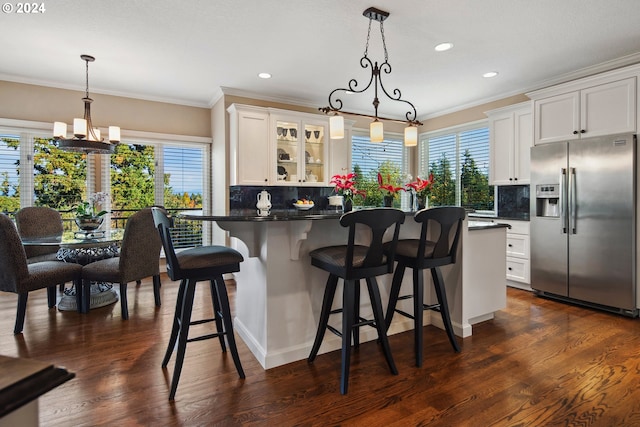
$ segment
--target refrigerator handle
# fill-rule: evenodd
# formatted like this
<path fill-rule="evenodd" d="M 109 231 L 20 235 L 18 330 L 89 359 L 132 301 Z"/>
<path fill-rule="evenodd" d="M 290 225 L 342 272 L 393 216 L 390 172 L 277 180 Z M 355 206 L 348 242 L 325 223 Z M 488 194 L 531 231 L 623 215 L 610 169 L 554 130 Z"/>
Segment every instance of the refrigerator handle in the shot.
<path fill-rule="evenodd" d="M 576 168 L 570 168 L 569 183 L 569 226 L 571 234 L 576 234 Z"/>
<path fill-rule="evenodd" d="M 561 183 L 559 191 L 560 203 L 560 207 L 561 229 L 561 233 L 566 235 L 568 226 L 567 223 L 567 202 L 566 198 L 567 194 L 567 172 L 566 168 L 560 168 L 560 183 Z"/>

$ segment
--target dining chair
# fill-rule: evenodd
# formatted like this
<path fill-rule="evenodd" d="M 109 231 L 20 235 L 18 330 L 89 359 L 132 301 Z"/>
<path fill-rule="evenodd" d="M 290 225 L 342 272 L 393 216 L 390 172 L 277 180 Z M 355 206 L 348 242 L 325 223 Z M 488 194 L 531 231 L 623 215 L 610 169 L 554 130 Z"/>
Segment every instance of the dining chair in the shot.
<path fill-rule="evenodd" d="M 405 218 L 405 213 L 399 209 L 389 208 L 377 208 L 348 212 L 341 216 L 340 225 L 349 229 L 347 244 L 318 248 L 309 253 L 312 265 L 329 272 L 322 304 L 316 336 L 308 360 L 309 364 L 314 361 L 323 340 L 326 328 L 342 338 L 341 393 L 346 395 L 348 388 L 352 334 L 354 346 L 359 347 L 359 327 L 364 326 L 373 326 L 376 330 L 388 365 L 392 373 L 397 376 L 398 372 L 393 360 L 388 342 L 382 305 L 376 277 L 393 272 L 394 249 L 398 239 L 400 227 Z M 360 279 L 365 279 L 371 303 L 374 319 L 368 320 L 360 317 Z M 344 279 L 342 309 L 331 310 L 339 278 Z M 341 332 L 328 324 L 329 315 L 342 312 L 342 327 Z M 356 230 L 358 226 L 370 232 L 370 241 L 356 244 Z M 388 245 L 389 252 L 385 254 L 383 250 L 383 239 L 387 230 L 393 228 L 393 236 Z"/>
<path fill-rule="evenodd" d="M 119 256 L 92 262 L 84 266 L 82 270 L 82 284 L 83 288 L 81 294 L 82 304 L 81 311 L 85 312 L 89 309 L 90 299 L 90 285 L 92 281 L 118 283 L 121 303 L 121 315 L 123 319 L 129 319 L 127 295 L 127 286 L 129 282 L 136 282 L 147 277 L 153 277 L 154 298 L 156 307 L 161 306 L 160 287 L 160 255 L 162 244 L 154 224 L 151 208 L 144 208 L 132 215 L 127 221 L 124 233 Z"/>
<path fill-rule="evenodd" d="M 28 263 L 26 254 L 16 227 L 11 219 L 6 214 L 0 214 L 0 290 L 18 294 L 18 300 L 16 320 L 13 334 L 19 334 L 23 331 L 27 303 L 29 292 L 45 288 L 47 289 L 48 304 L 49 308 L 54 307 L 56 302 L 56 284 L 70 282 L 74 282 L 77 287 L 80 283 L 82 267 L 77 264 L 58 261 L 44 261 Z"/>
<path fill-rule="evenodd" d="M 19 234 L 21 238 L 48 238 L 61 236 L 63 232 L 63 222 L 60 214 L 57 210 L 47 207 L 24 207 L 17 211 L 15 215 L 15 221 Z M 34 245 L 24 246 L 28 263 L 44 261 L 58 261 L 57 254 L 60 247 L 56 245 L 38 246 Z M 64 291 L 64 283 L 60 283 L 59 287 L 61 292 Z"/>
<path fill-rule="evenodd" d="M 393 278 L 385 321 L 387 330 L 389 328 L 395 313 L 405 316 L 414 320 L 414 347 L 416 366 L 422 366 L 423 352 L 423 313 L 426 309 L 440 312 L 445 329 L 454 351 L 459 352 L 460 348 L 454 334 L 450 316 L 444 280 L 440 268 L 456 262 L 458 246 L 465 214 L 464 208 L 458 207 L 435 207 L 421 210 L 416 213 L 414 217 L 415 221 L 422 224 L 419 238 L 399 240 L 395 249 L 395 257 L 397 264 Z M 434 304 L 424 304 L 424 283 L 423 272 L 426 268 L 430 270 L 438 302 Z M 399 296 L 405 268 L 413 268 L 412 294 Z M 397 300 L 413 298 L 413 315 L 397 308 Z M 387 251 L 390 255 L 393 247 L 387 247 Z"/>
<path fill-rule="evenodd" d="M 228 296 L 223 275 L 240 271 L 240 263 L 244 261 L 243 256 L 232 248 L 216 245 L 191 248 L 176 253 L 171 234 L 173 220 L 163 209 L 152 207 L 153 217 L 159 233 L 165 253 L 168 276 L 173 280 L 180 280 L 173 325 L 165 356 L 161 367 L 166 368 L 174 350 L 177 352 L 170 392 L 168 400 L 174 400 L 183 364 L 187 343 L 195 341 L 218 338 L 223 352 L 226 352 L 225 336 L 226 336 L 234 364 L 241 379 L 245 377 L 236 346 Z M 192 321 L 191 317 L 196 285 L 198 281 L 209 281 L 214 317 Z M 191 325 L 201 324 L 215 322 L 217 332 L 210 334 L 189 338 L 189 330 Z"/>
<path fill-rule="evenodd" d="M 23 207 L 15 213 L 15 223 L 21 238 L 44 238 L 61 236 L 63 232 L 63 222 L 59 212 L 49 207 Z M 25 249 L 28 263 L 43 261 L 56 261 L 59 246 L 51 245 L 53 246 L 26 246 Z"/>

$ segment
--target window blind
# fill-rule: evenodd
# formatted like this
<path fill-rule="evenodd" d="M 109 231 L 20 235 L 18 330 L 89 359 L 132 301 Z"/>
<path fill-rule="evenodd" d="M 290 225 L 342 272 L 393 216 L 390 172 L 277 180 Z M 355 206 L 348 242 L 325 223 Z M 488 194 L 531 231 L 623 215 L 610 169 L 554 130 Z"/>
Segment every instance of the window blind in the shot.
<path fill-rule="evenodd" d="M 489 170 L 489 128 L 483 125 L 462 127 L 456 130 L 434 134 L 422 141 L 419 152 L 419 173 L 421 177 L 427 177 L 430 173 L 434 173 L 434 183 L 430 201 L 430 205 L 454 205 L 477 210 L 488 211 L 494 211 L 494 188 L 488 184 Z"/>
<path fill-rule="evenodd" d="M 165 185 L 165 207 L 169 209 L 202 209 L 204 181 L 204 149 L 196 147 L 163 146 L 163 170 Z M 176 248 L 190 247 L 202 245 L 202 221 L 175 221 L 175 227 L 172 231 L 172 238 Z"/>
<path fill-rule="evenodd" d="M 12 213 L 16 211 L 20 208 L 20 178 L 18 172 L 20 165 L 20 137 L 16 135 L 0 135 L 0 211 L 6 213 Z"/>

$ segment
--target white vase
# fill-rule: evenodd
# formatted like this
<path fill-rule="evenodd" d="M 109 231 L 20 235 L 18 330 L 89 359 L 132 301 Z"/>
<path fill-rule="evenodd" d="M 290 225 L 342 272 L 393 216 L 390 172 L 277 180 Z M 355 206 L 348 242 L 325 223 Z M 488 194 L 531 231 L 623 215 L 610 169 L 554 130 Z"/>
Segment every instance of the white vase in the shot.
<path fill-rule="evenodd" d="M 342 207 L 343 205 L 343 201 L 344 197 L 341 195 L 336 195 L 332 196 L 329 196 L 328 198 L 329 202 L 329 206 Z"/>

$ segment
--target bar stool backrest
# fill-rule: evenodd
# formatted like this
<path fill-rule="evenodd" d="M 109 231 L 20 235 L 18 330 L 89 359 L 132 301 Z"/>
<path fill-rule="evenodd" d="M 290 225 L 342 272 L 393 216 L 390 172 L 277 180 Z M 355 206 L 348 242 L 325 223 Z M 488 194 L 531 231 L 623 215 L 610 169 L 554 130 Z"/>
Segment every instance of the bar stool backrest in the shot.
<path fill-rule="evenodd" d="M 417 259 L 421 261 L 419 268 L 428 268 L 455 263 L 456 261 L 458 244 L 460 239 L 462 224 L 466 214 L 464 208 L 458 207 L 435 207 L 424 209 L 417 212 L 414 218 L 416 222 L 422 223 L 421 234 L 418 250 Z M 435 245 L 431 254 L 425 254 L 429 242 L 428 238 L 430 229 L 433 233 L 438 232 L 434 224 L 439 226 L 439 234 L 437 239 L 432 241 Z"/>
<path fill-rule="evenodd" d="M 161 208 L 155 207 L 151 208 L 155 226 L 157 227 L 164 250 L 165 254 L 167 274 L 173 280 L 181 280 L 182 276 L 172 240 L 170 231 L 173 226 L 173 219 L 167 215 L 166 211 Z"/>
<path fill-rule="evenodd" d="M 395 253 L 400 227 L 405 218 L 405 213 L 399 209 L 389 208 L 376 208 L 348 212 L 340 218 L 340 224 L 344 227 L 349 227 L 348 245 L 345 262 L 346 278 L 370 277 L 393 272 Z M 356 233 L 356 225 L 362 225 L 368 227 L 371 232 L 371 238 L 365 258 L 359 266 L 354 267 L 354 253 Z M 393 226 L 393 236 L 386 256 L 384 251 L 383 240 L 386 230 Z"/>

